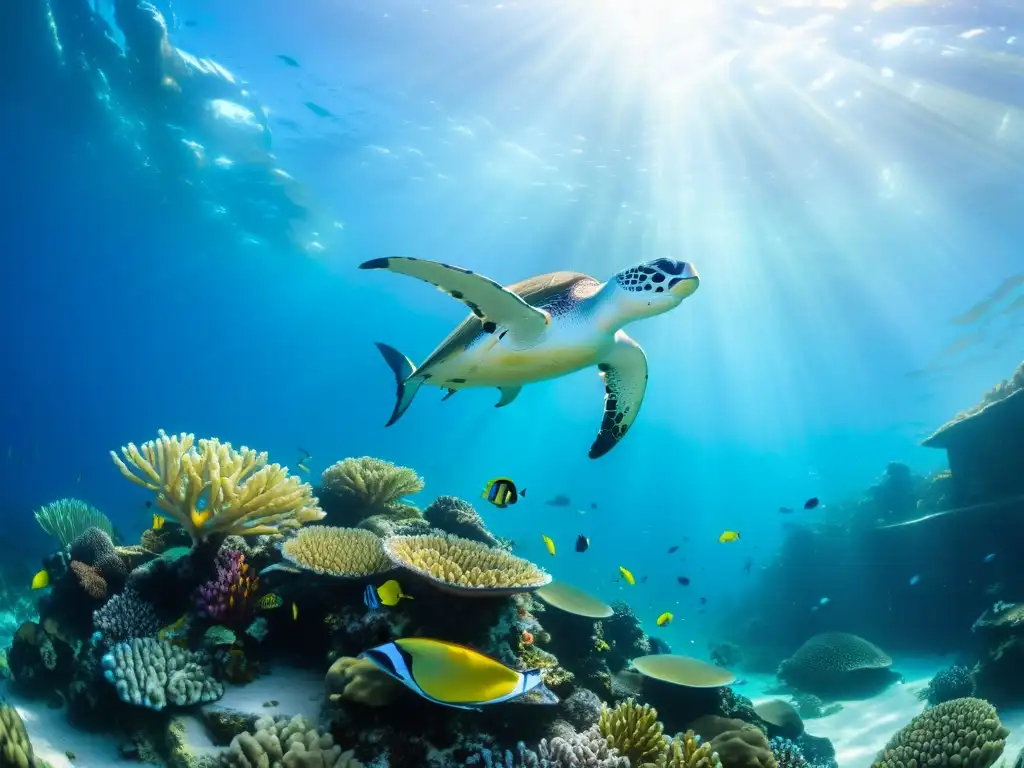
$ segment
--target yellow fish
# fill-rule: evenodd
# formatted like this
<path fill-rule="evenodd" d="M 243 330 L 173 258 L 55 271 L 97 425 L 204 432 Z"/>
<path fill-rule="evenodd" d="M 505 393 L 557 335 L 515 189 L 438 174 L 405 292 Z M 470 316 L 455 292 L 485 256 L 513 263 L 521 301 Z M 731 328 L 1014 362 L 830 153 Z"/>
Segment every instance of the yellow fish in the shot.
<path fill-rule="evenodd" d="M 554 543 L 552 539 L 546 535 L 542 535 L 542 538 L 548 551 L 550 555 L 554 556 L 556 553 L 556 548 Z"/>
<path fill-rule="evenodd" d="M 166 518 L 156 514 L 153 515 L 152 530 L 159 530 L 163 528 L 166 521 Z"/>
<path fill-rule="evenodd" d="M 266 594 L 259 598 L 257 604 L 260 609 L 267 610 L 275 609 L 279 607 L 284 603 L 281 597 L 275 594 Z"/>
<path fill-rule="evenodd" d="M 292 613 L 293 621 L 298 619 L 298 609 L 297 604 L 293 602 L 292 605 Z"/>
<path fill-rule="evenodd" d="M 622 566 L 619 566 L 619 571 L 623 579 L 630 585 L 635 585 L 635 579 L 633 575 L 629 570 Z"/>
<path fill-rule="evenodd" d="M 482 497 L 499 508 L 503 509 L 516 503 L 520 497 L 526 498 L 526 489 L 518 490 L 514 482 L 508 478 L 495 478 L 487 483 L 483 492 Z"/>
<path fill-rule="evenodd" d="M 674 618 L 672 612 L 664 612 L 657 618 L 656 622 L 659 627 L 663 627 L 670 623 Z"/>
<path fill-rule="evenodd" d="M 404 593 L 398 581 L 392 579 L 377 587 L 376 591 L 382 604 L 390 607 L 396 605 L 402 599 L 414 599 Z"/>
<path fill-rule="evenodd" d="M 36 573 L 33 577 L 31 583 L 31 589 L 35 590 L 45 588 L 49 586 L 50 580 L 48 572 L 44 569 Z"/>
<path fill-rule="evenodd" d="M 718 543 L 727 543 L 736 541 L 740 539 L 740 532 L 727 530 L 722 533 L 718 538 Z"/>
<path fill-rule="evenodd" d="M 310 471 L 309 467 L 302 461 L 297 462 L 297 468 L 305 473 L 309 473 Z"/>

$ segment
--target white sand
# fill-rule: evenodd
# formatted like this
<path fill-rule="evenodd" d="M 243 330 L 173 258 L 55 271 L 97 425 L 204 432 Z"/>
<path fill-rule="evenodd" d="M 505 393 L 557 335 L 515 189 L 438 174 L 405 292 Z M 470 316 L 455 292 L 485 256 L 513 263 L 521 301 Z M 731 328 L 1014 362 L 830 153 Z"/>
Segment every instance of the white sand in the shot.
<path fill-rule="evenodd" d="M 301 715 L 317 723 L 325 696 L 324 672 L 275 665 L 271 674 L 263 675 L 246 686 L 227 686 L 225 694 L 220 700 L 207 706 L 212 709 L 227 709 L 254 715 L 287 716 Z M 263 704 L 276 700 L 278 705 L 264 708 Z"/>

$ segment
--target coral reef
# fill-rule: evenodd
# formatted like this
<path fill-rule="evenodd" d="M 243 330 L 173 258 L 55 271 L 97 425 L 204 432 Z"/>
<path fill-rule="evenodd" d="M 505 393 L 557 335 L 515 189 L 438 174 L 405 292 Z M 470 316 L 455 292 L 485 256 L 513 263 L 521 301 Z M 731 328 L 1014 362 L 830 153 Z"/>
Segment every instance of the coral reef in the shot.
<path fill-rule="evenodd" d="M 901 462 L 890 462 L 878 483 L 868 489 L 867 497 L 873 506 L 875 522 L 890 523 L 906 520 L 916 516 L 919 497 L 923 491 L 925 479 L 913 474 L 909 466 Z"/>
<path fill-rule="evenodd" d="M 323 471 L 321 483 L 326 492 L 321 494 L 329 514 L 328 523 L 352 528 L 368 517 L 381 515 L 394 520 L 421 517 L 417 508 L 401 500 L 419 492 L 425 487 L 423 481 L 414 470 L 372 457 L 346 458 Z"/>
<path fill-rule="evenodd" d="M 498 540 L 487 529 L 481 516 L 470 503 L 453 496 L 440 496 L 424 510 L 424 517 L 429 525 L 446 533 L 481 543 L 490 547 L 498 547 Z"/>
<path fill-rule="evenodd" d="M 989 768 L 1002 753 L 1009 730 L 1001 725 L 995 708 L 985 701 L 974 698 L 963 698 L 945 702 L 926 710 L 893 736 L 873 763 L 873 768 L 897 768 L 933 765 L 947 765 L 951 768 Z"/>
<path fill-rule="evenodd" d="M 195 601 L 200 615 L 223 623 L 243 622 L 249 617 L 252 607 L 251 603 L 259 584 L 258 578 L 251 572 L 243 553 L 223 548 L 217 554 L 215 566 L 215 576 L 200 586 L 195 595 Z"/>
<path fill-rule="evenodd" d="M 284 558 L 297 567 L 317 574 L 345 578 L 362 578 L 391 570 L 393 566 L 385 554 L 381 540 L 371 532 L 357 528 L 340 528 L 322 525 L 306 528 L 280 546 Z"/>
<path fill-rule="evenodd" d="M 700 737 L 691 730 L 682 735 L 678 735 L 670 741 L 665 751 L 658 759 L 656 763 L 657 768 L 722 768 L 722 764 L 718 753 L 713 751 L 710 742 L 700 743 Z"/>
<path fill-rule="evenodd" d="M 814 636 L 805 642 L 791 657 L 780 664 L 778 672 L 779 678 L 799 691 L 812 693 L 823 698 L 836 698 L 862 696 L 874 693 L 893 682 L 895 673 L 891 671 L 892 658 L 875 645 L 856 635 L 840 632 L 826 632 Z"/>
<path fill-rule="evenodd" d="M 83 501 L 71 498 L 65 498 L 46 504 L 34 513 L 35 519 L 46 533 L 59 541 L 61 547 L 66 548 L 88 528 L 97 528 L 112 537 L 114 532 L 112 523 L 105 514 Z"/>
<path fill-rule="evenodd" d="M 14 707 L 0 700 L 0 768 L 34 768 L 37 764 L 31 743 L 20 716 Z"/>
<path fill-rule="evenodd" d="M 151 605 L 143 600 L 136 591 L 129 589 L 115 596 L 93 613 L 93 621 L 95 629 L 102 634 L 104 640 L 112 643 L 130 639 L 155 636 L 160 628 L 161 624 Z"/>
<path fill-rule="evenodd" d="M 637 704 L 632 698 L 612 709 L 604 706 L 601 711 L 598 723 L 598 728 L 607 741 L 608 746 L 615 749 L 622 755 L 629 759 L 631 765 L 642 765 L 655 762 L 664 753 L 666 746 L 663 726 L 658 719 L 658 712 L 648 705 Z"/>
<path fill-rule="evenodd" d="M 355 759 L 353 751 L 342 751 L 341 747 L 335 744 L 330 734 L 322 734 L 310 723 L 300 716 L 290 718 L 259 718 L 252 729 L 234 737 L 229 748 L 220 758 L 219 764 L 225 768 L 362 768 L 362 763 Z"/>
<path fill-rule="evenodd" d="M 269 464 L 267 455 L 244 447 L 239 451 L 216 439 L 200 439 L 196 448 L 194 435 L 185 433 L 172 437 L 160 430 L 157 439 L 146 442 L 138 449 L 132 442 L 121 448 L 123 459 L 111 450 L 111 456 L 122 474 L 131 481 L 155 493 L 157 506 L 191 535 L 192 541 L 201 541 L 211 536 L 283 534 L 325 517 L 310 487 L 278 464 Z M 200 500 L 205 500 L 207 506 L 200 508 Z"/>
<path fill-rule="evenodd" d="M 837 703 L 835 704 L 826 705 L 820 697 L 807 693 L 798 693 L 793 696 L 793 705 L 802 719 L 815 719 L 829 716 L 842 710 L 842 705 Z"/>
<path fill-rule="evenodd" d="M 731 768 L 779 768 L 767 738 L 763 732 L 752 726 L 744 726 L 737 729 L 724 731 L 711 739 L 711 749 L 719 755 L 722 765 Z"/>
<path fill-rule="evenodd" d="M 804 725 L 800 715 L 794 706 L 781 699 L 774 699 L 758 705 L 754 709 L 757 715 L 770 725 L 783 739 L 797 739 L 804 733 Z"/>
<path fill-rule="evenodd" d="M 395 565 L 411 571 L 441 589 L 467 594 L 510 594 L 516 592 L 533 590 L 550 582 L 551 576 L 532 563 L 502 550 L 460 537 L 445 534 L 437 535 L 391 537 L 384 542 L 384 552 Z"/>
<path fill-rule="evenodd" d="M 918 697 L 932 706 L 955 699 L 973 697 L 975 686 L 969 669 L 961 665 L 953 665 L 937 673 L 929 682 L 927 686 L 918 693 Z"/>
<path fill-rule="evenodd" d="M 223 686 L 211 677 L 209 669 L 193 654 L 169 643 L 152 638 L 136 638 L 112 646 L 102 660 L 104 678 L 114 686 L 120 699 L 124 702 L 157 710 L 170 706 L 181 707 L 218 700 L 224 693 Z"/>

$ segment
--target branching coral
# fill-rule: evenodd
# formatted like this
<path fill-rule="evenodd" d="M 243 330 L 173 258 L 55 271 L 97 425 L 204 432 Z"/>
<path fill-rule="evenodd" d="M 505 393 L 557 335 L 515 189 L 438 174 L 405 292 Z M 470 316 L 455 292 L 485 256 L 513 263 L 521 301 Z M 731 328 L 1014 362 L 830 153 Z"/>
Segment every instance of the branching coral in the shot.
<path fill-rule="evenodd" d="M 284 558 L 300 568 L 323 575 L 347 578 L 361 578 L 390 570 L 394 567 L 385 555 L 381 540 L 371 532 L 357 528 L 340 528 L 328 526 L 314 526 L 302 529 L 296 536 L 282 543 L 281 552 Z"/>
<path fill-rule="evenodd" d="M 195 601 L 201 615 L 223 622 L 243 619 L 247 617 L 251 607 L 251 600 L 258 588 L 259 581 L 255 574 L 251 572 L 243 554 L 229 549 L 221 549 L 217 554 L 214 576 L 196 590 Z"/>
<path fill-rule="evenodd" d="M 641 766 L 655 762 L 664 754 L 666 743 L 662 725 L 659 721 L 657 711 L 647 705 L 638 705 L 632 698 L 612 709 L 604 705 L 599 718 L 598 727 L 609 747 L 616 749 L 619 753 L 628 758 L 631 766 Z"/>
<path fill-rule="evenodd" d="M 34 513 L 36 520 L 46 533 L 59 541 L 62 547 L 67 547 L 88 528 L 97 528 L 103 531 L 109 536 L 113 536 L 113 525 L 107 516 L 87 503 L 76 499 L 66 498 L 46 504 Z"/>
<path fill-rule="evenodd" d="M 365 517 L 381 514 L 400 519 L 420 516 L 417 508 L 401 500 L 424 489 L 424 483 L 414 470 L 372 457 L 345 458 L 323 471 L 321 482 L 323 486 L 337 496 L 345 507 L 343 520 L 336 521 L 354 525 Z"/>
<path fill-rule="evenodd" d="M 34 768 L 37 763 L 34 756 L 31 743 L 20 716 L 13 706 L 0 701 L 0 768 Z"/>
<path fill-rule="evenodd" d="M 710 742 L 700 743 L 700 737 L 691 730 L 675 737 L 669 742 L 662 755 L 657 758 L 656 763 L 657 768 L 723 768 L 718 754 L 712 750 Z"/>
<path fill-rule="evenodd" d="M 937 673 L 929 682 L 927 686 L 918 693 L 918 698 L 926 701 L 933 706 L 954 699 L 972 697 L 975 691 L 975 686 L 970 671 L 967 667 L 959 665 L 953 665 Z"/>
<path fill-rule="evenodd" d="M 212 677 L 208 668 L 194 654 L 163 641 L 150 638 L 137 638 L 116 644 L 102 658 L 104 678 L 114 686 L 120 699 L 124 702 L 160 711 L 168 706 L 187 706 L 215 701 L 224 694 L 223 686 Z"/>
<path fill-rule="evenodd" d="M 160 622 L 151 605 L 146 602 L 133 590 L 129 588 L 124 592 L 115 596 L 93 614 L 94 627 L 109 642 L 118 642 L 134 638 L 155 636 L 160 629 Z"/>
<path fill-rule="evenodd" d="M 532 563 L 509 553 L 477 542 L 450 535 L 393 536 L 384 542 L 384 552 L 395 565 L 409 569 L 441 589 L 468 594 L 506 594 L 537 589 L 551 582 L 551 576 Z"/>
<path fill-rule="evenodd" d="M 302 482 L 278 464 L 267 464 L 267 455 L 244 447 L 239 451 L 216 439 L 200 439 L 196 448 L 194 435 L 185 433 L 172 437 L 160 430 L 158 438 L 145 443 L 139 448 L 131 443 L 121 449 L 124 460 L 111 450 L 111 456 L 123 475 L 133 482 L 154 492 L 158 506 L 189 533 L 194 541 L 201 541 L 214 534 L 258 535 L 287 533 L 324 517 L 310 485 Z"/>
<path fill-rule="evenodd" d="M 995 708 L 984 700 L 973 698 L 963 698 L 945 702 L 926 710 L 893 736 L 873 763 L 873 768 L 917 768 L 921 766 L 943 765 L 952 768 L 989 768 L 1003 752 L 1009 730 L 1001 725 Z"/>
<path fill-rule="evenodd" d="M 276 721 L 270 718 L 259 718 L 251 730 L 237 735 L 218 763 L 227 768 L 362 768 L 362 763 L 356 760 L 352 751 L 342 751 L 329 734 L 322 734 L 310 723 L 300 716 L 296 716 L 291 719 L 280 718 Z"/>

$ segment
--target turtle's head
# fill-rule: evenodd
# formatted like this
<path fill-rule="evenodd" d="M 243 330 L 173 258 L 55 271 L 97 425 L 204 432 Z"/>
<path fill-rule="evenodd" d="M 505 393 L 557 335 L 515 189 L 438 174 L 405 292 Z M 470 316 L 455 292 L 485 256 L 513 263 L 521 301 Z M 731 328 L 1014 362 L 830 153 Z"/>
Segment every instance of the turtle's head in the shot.
<path fill-rule="evenodd" d="M 660 314 L 675 308 L 686 298 L 695 292 L 699 285 L 699 277 L 691 264 L 673 259 L 661 258 L 628 268 L 616 274 L 606 286 L 612 289 L 618 322 L 610 322 L 609 326 L 620 327 L 626 323 Z"/>

